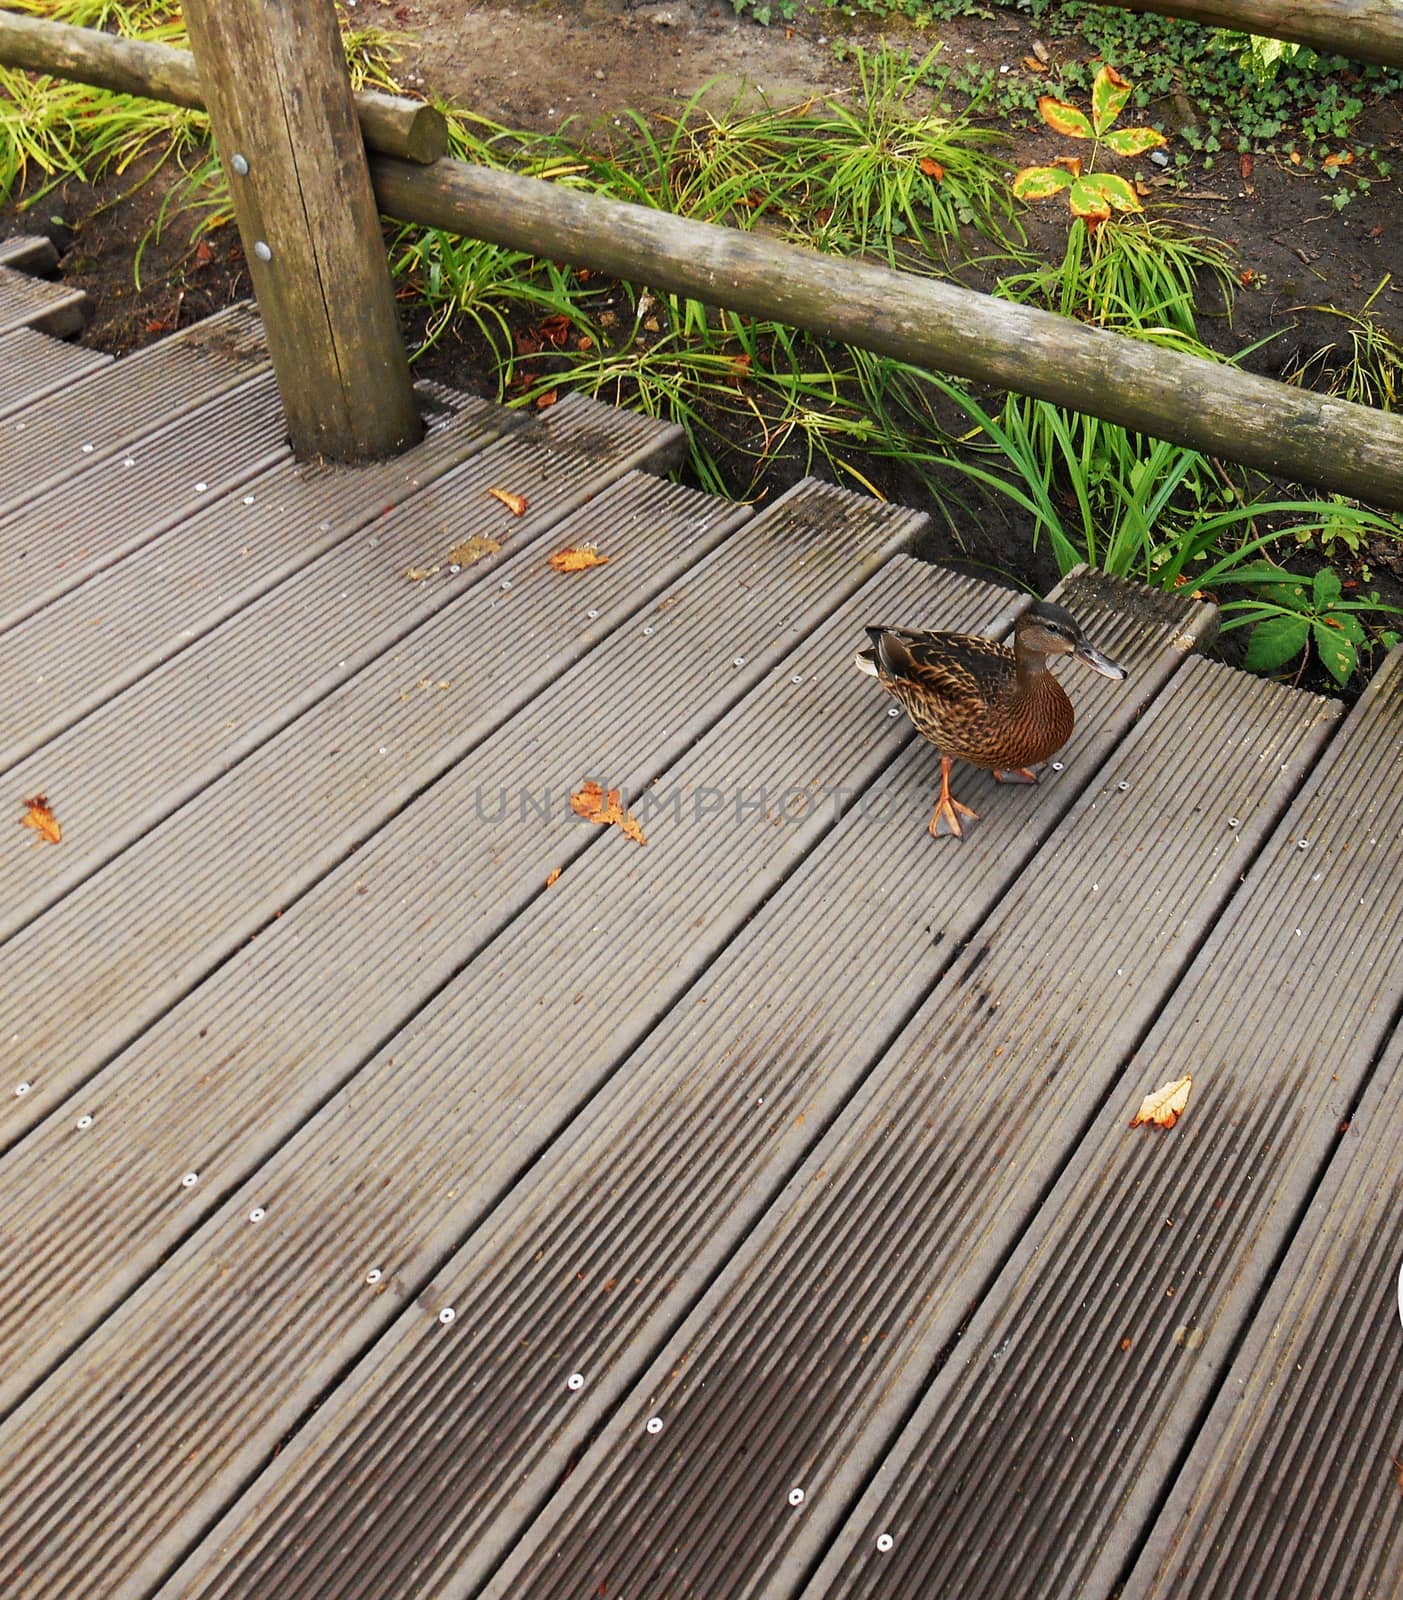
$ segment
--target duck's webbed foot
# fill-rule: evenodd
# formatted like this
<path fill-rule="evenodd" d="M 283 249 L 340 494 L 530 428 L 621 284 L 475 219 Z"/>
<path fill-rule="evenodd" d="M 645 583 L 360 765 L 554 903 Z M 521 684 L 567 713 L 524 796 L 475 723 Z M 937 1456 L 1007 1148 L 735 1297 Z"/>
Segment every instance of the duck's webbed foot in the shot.
<path fill-rule="evenodd" d="M 952 758 L 942 756 L 942 778 L 940 795 L 927 829 L 934 839 L 948 835 L 963 839 L 964 831 L 960 820 L 962 816 L 971 820 L 978 820 L 979 814 L 952 798 L 949 788 L 949 772 Z"/>
<path fill-rule="evenodd" d="M 992 770 L 995 781 L 1000 783 L 1035 784 L 1039 782 L 1038 772 L 1030 768 L 1002 769 L 996 769 Z"/>

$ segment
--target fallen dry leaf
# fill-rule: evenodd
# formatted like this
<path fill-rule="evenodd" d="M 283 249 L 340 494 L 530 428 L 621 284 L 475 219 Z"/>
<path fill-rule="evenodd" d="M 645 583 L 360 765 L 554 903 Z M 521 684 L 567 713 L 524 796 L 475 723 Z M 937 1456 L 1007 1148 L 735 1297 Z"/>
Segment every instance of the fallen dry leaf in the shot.
<path fill-rule="evenodd" d="M 560 878 L 562 869 L 557 866 L 550 871 L 545 881 L 545 887 L 549 890 Z"/>
<path fill-rule="evenodd" d="M 611 558 L 600 554 L 593 544 L 585 544 L 578 547 L 566 547 L 550 556 L 548 564 L 552 570 L 561 573 L 571 573 L 581 571 L 607 563 Z"/>
<path fill-rule="evenodd" d="M 1322 161 L 1322 167 L 1329 168 L 1352 165 L 1354 161 L 1354 155 L 1352 151 L 1345 151 L 1328 155 Z"/>
<path fill-rule="evenodd" d="M 534 403 L 537 410 L 546 409 L 556 404 L 558 399 L 558 392 L 555 388 L 538 396 Z"/>
<path fill-rule="evenodd" d="M 436 574 L 441 568 L 437 565 L 423 568 L 412 568 L 406 569 L 406 576 L 410 581 L 419 582 Z"/>
<path fill-rule="evenodd" d="M 1044 74 L 1048 72 L 1048 66 L 1035 56 L 1026 56 L 1022 58 L 1022 64 L 1028 71 L 1038 74 Z"/>
<path fill-rule="evenodd" d="M 43 794 L 39 794 L 22 801 L 27 808 L 25 816 L 21 820 L 21 825 L 36 830 L 44 840 L 54 844 L 60 843 L 62 838 L 62 829 Z"/>
<path fill-rule="evenodd" d="M 925 175 L 932 178 L 937 182 L 942 181 L 945 175 L 945 168 L 941 163 L 930 157 L 920 159 L 919 165 L 920 171 Z"/>
<path fill-rule="evenodd" d="M 449 563 L 465 567 L 499 551 L 502 547 L 502 541 L 484 536 L 475 536 L 457 545 L 448 551 L 446 559 Z"/>
<path fill-rule="evenodd" d="M 507 490 L 495 487 L 490 487 L 487 492 L 503 504 L 516 516 L 522 516 L 528 508 L 528 502 L 526 498 Z"/>
<path fill-rule="evenodd" d="M 621 807 L 621 791 L 617 789 L 604 790 L 595 780 L 587 780 L 582 787 L 571 796 L 571 805 L 576 814 L 601 826 L 617 825 L 626 836 L 641 845 L 646 844 L 646 839 L 636 818 Z"/>
<path fill-rule="evenodd" d="M 1130 1124 L 1131 1129 L 1144 1123 L 1167 1128 L 1172 1128 L 1186 1108 L 1192 1086 L 1192 1076 L 1187 1074 L 1180 1079 L 1166 1084 L 1144 1097 L 1135 1117 Z"/>

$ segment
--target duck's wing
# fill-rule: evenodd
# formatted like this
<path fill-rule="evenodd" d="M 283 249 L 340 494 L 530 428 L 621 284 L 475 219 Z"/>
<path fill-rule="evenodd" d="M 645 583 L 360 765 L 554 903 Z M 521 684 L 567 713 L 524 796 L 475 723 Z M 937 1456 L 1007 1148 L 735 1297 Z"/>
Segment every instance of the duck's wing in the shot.
<path fill-rule="evenodd" d="M 897 682 L 908 683 L 923 693 L 968 706 L 987 706 L 994 700 L 1012 668 L 1012 652 L 999 643 L 976 636 L 900 629 L 882 629 L 874 640 L 875 659 L 883 674 Z"/>

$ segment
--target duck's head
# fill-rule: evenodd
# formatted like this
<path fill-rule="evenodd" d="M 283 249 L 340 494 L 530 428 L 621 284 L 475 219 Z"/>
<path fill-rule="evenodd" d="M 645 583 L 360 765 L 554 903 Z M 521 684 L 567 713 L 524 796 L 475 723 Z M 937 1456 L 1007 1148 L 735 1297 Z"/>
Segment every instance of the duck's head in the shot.
<path fill-rule="evenodd" d="M 1039 601 L 1019 616 L 1015 626 L 1015 651 L 1019 661 L 1035 669 L 1040 668 L 1048 658 L 1070 653 L 1100 674 L 1114 680 L 1125 679 L 1125 670 L 1090 643 L 1075 618 L 1063 607 L 1047 601 Z"/>

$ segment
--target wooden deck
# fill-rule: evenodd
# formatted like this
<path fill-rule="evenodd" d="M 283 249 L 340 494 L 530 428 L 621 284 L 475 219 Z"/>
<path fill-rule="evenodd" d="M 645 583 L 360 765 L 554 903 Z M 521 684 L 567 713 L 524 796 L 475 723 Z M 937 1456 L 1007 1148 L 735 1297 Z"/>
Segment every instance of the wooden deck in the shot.
<path fill-rule="evenodd" d="M 984 816 L 963 845 L 926 836 L 939 761 L 850 660 L 868 621 L 1006 631 L 1023 598 L 903 555 L 921 518 L 810 482 L 751 514 L 659 478 L 679 447 L 669 428 L 572 399 L 528 419 L 446 391 L 421 391 L 432 429 L 411 455 L 366 469 L 301 469 L 289 459 L 256 318 L 239 309 L 112 364 L 37 332 L 55 301 L 37 295 L 27 325 L 0 334 L 0 752 L 12 824 L 0 833 L 0 1233 L 0 1594 L 18 1596 L 491 1597 L 495 1600 L 1026 1599 L 1366 1600 L 1403 1595 L 1403 1031 L 1403 652 L 1394 652 L 1352 711 L 1197 656 L 1213 611 L 1080 572 L 1061 594 L 1129 682 L 1066 671 L 1080 726 L 1036 790 L 963 771 L 957 793 Z M 574 816 L 569 796 L 589 778 L 624 790 L 647 844 Z M 1194 1093 L 1173 1131 L 1127 1128 L 1143 1093 L 1191 1070 Z M 58 845 L 17 824 L 40 792 L 64 830 Z M 609 562 L 565 575 L 546 557 L 590 540 Z M 527 497 L 517 519 L 488 490 Z"/>

